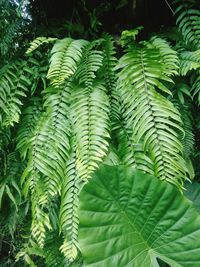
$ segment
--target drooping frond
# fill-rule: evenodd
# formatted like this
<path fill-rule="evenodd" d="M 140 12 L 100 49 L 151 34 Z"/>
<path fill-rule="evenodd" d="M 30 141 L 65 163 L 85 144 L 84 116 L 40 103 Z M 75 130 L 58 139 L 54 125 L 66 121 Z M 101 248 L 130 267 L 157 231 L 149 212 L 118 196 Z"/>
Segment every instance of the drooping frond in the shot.
<path fill-rule="evenodd" d="M 35 97 L 31 99 L 30 104 L 23 112 L 22 115 L 23 115 L 22 120 L 20 123 L 18 132 L 17 137 L 17 146 L 16 148 L 20 151 L 22 158 L 25 158 L 26 156 L 29 145 L 29 141 L 33 135 L 34 133 L 35 127 L 40 117 L 42 110 L 42 103 L 40 98 L 39 97 Z"/>
<path fill-rule="evenodd" d="M 38 37 L 30 43 L 30 46 L 26 52 L 26 54 L 29 54 L 36 50 L 37 48 L 44 44 L 46 44 L 54 42 L 58 39 L 57 38 L 43 37 Z"/>
<path fill-rule="evenodd" d="M 182 182 L 185 178 L 185 172 L 182 155 L 182 146 L 178 138 L 178 133 L 176 132 L 182 131 L 180 114 L 179 113 L 170 101 L 156 91 L 156 87 L 165 92 L 170 91 L 164 85 L 162 81 L 172 81 L 166 74 L 165 66 L 160 57 L 160 53 L 155 49 L 143 44 L 143 47 L 131 46 L 128 48 L 127 53 L 119 60 L 118 69 L 122 69 L 119 74 L 118 84 L 120 93 L 123 99 L 124 113 L 128 126 L 131 130 L 132 139 L 136 146 L 141 143 L 144 151 L 154 163 L 154 174 L 159 178 L 175 184 L 179 187 L 182 187 Z M 173 54 L 168 56 L 173 59 Z M 176 65 L 176 57 L 174 63 Z M 131 98 L 129 97 L 131 91 Z M 168 51 L 166 51 L 167 56 Z"/>
<path fill-rule="evenodd" d="M 29 74 L 26 69 L 27 61 L 18 61 L 6 66 L 1 70 L 0 75 L 0 101 L 1 105 L 0 107 L 1 111 L 0 120 L 1 126 L 4 127 L 13 126 L 14 123 L 19 121 L 19 117 L 21 112 L 21 107 L 22 103 L 21 99 L 26 96 L 26 95 L 31 83 L 29 77 L 28 79 Z"/>
<path fill-rule="evenodd" d="M 69 262 L 73 262 L 76 258 L 78 254 L 78 247 L 79 249 L 78 240 L 78 228 L 79 220 L 78 216 L 79 198 L 79 194 L 81 189 L 84 184 L 84 182 L 78 177 L 76 169 L 76 158 L 74 153 L 73 153 L 67 165 L 65 173 L 65 178 L 63 182 L 61 194 L 60 220 L 61 229 L 64 235 L 64 241 L 60 249 L 61 251 Z"/>
<path fill-rule="evenodd" d="M 199 69 L 196 73 L 192 78 L 192 87 L 193 97 L 197 98 L 197 101 L 200 106 L 200 71 Z"/>
<path fill-rule="evenodd" d="M 62 83 L 68 79 L 74 74 L 77 69 L 77 64 L 80 60 L 81 59 L 84 47 L 88 44 L 88 42 L 84 40 L 74 40 L 70 38 L 64 38 L 66 39 L 59 40 L 56 42 L 52 49 L 51 54 L 49 70 L 47 76 L 48 79 L 50 79 L 52 85 L 57 86 L 62 85 Z"/>
<path fill-rule="evenodd" d="M 152 37 L 150 41 L 150 45 L 151 45 L 159 50 L 162 63 L 165 66 L 164 71 L 164 72 L 167 76 L 176 75 L 178 74 L 178 65 L 179 61 L 177 52 L 171 48 L 167 41 L 161 38 L 156 37 Z"/>
<path fill-rule="evenodd" d="M 99 84 L 93 84 L 93 90 L 90 92 L 88 92 L 87 88 L 79 87 L 73 92 L 71 102 L 71 113 L 73 132 L 76 142 L 75 141 L 76 151 L 76 163 L 78 176 L 84 180 L 88 179 L 93 171 L 98 168 L 99 162 L 101 162 L 103 157 L 106 155 L 108 147 L 109 129 L 109 99 L 106 93 L 103 85 Z"/>
<path fill-rule="evenodd" d="M 59 89 L 54 87 L 49 87 L 44 91 L 45 95 L 45 101 L 44 105 L 46 108 L 46 115 L 49 121 L 47 126 L 41 133 L 47 138 L 43 142 L 43 152 L 45 149 L 45 144 L 47 144 L 45 153 L 47 154 L 51 151 L 52 156 L 46 157 L 46 166 L 47 168 L 46 173 L 46 177 L 45 181 L 47 185 L 48 192 L 49 192 L 51 197 L 55 196 L 59 192 L 60 192 L 62 180 L 64 175 L 64 171 L 66 167 L 66 163 L 69 158 L 69 153 L 70 147 L 69 140 L 71 133 L 71 127 L 69 119 L 69 112 L 70 104 L 69 106 L 70 94 L 70 90 L 72 90 L 72 84 L 69 82 Z M 53 172 L 48 174 L 48 166 L 50 166 Z M 52 158 L 54 160 L 52 163 Z"/>
<path fill-rule="evenodd" d="M 199 49 L 200 47 L 200 10 L 196 9 L 194 9 L 193 5 L 193 1 L 187 0 L 177 0 L 173 3 L 179 4 L 178 5 L 175 11 L 175 12 L 177 16 L 177 22 L 176 20 L 177 25 L 183 36 L 187 45 L 190 45 L 195 48 Z"/>
<path fill-rule="evenodd" d="M 47 110 L 48 117 L 50 118 L 50 122 L 49 129 L 52 133 L 52 135 L 48 137 L 49 142 L 52 143 L 52 148 L 57 154 L 57 159 L 60 163 L 64 161 L 65 165 L 69 157 L 69 150 L 70 146 L 69 143 L 69 139 L 71 132 L 71 127 L 69 119 L 69 111 L 70 105 L 69 101 L 72 88 L 73 85 L 69 82 L 62 87 L 64 88 L 57 89 L 54 87 L 48 87 L 45 91 L 45 99 L 46 99 L 44 104 Z"/>
<path fill-rule="evenodd" d="M 200 69 L 200 49 L 199 49 L 195 51 L 184 51 L 180 53 L 180 74 L 183 76 L 187 75 L 191 70 L 195 70 Z"/>
<path fill-rule="evenodd" d="M 43 196 L 42 193 L 43 193 L 41 189 L 43 187 L 38 187 L 36 188 L 40 191 L 36 193 L 32 199 L 32 217 L 31 233 L 33 238 L 41 248 L 44 246 L 45 242 L 46 230 L 51 230 L 52 228 L 50 224 L 49 216 L 48 215 L 44 210 L 47 204 L 47 200 L 44 194 Z M 38 182 L 37 186 L 39 184 Z"/>
<path fill-rule="evenodd" d="M 67 166 L 62 186 L 61 200 L 60 219 L 61 228 L 64 235 L 64 242 L 61 247 L 61 251 L 70 262 L 74 261 L 78 254 L 78 225 L 79 221 L 77 213 L 79 201 L 79 193 L 82 186 L 90 177 L 93 171 L 98 168 L 99 164 L 107 153 L 109 133 L 109 99 L 105 92 L 106 90 L 102 85 L 94 84 L 92 92 L 88 92 L 88 89 L 80 86 L 73 88 L 73 92 L 71 98 L 71 116 L 73 140 L 73 148 L 74 152 Z"/>
<path fill-rule="evenodd" d="M 41 114 L 41 115 L 32 132 L 27 143 L 24 144 L 27 151 L 28 159 L 27 166 L 21 178 L 21 181 L 23 185 L 23 190 L 26 197 L 30 190 L 31 195 L 32 211 L 32 215 L 31 234 L 33 239 L 37 242 L 40 247 L 43 247 L 45 243 L 46 230 L 51 228 L 48 211 L 49 201 L 55 194 L 59 192 L 59 187 L 61 183 L 58 182 L 58 175 L 55 171 L 55 156 L 51 150 L 50 144 L 46 141 L 49 136 L 52 133 L 47 131 L 50 121 L 50 119 L 45 114 Z M 46 179 L 51 176 L 51 180 Z M 23 149 L 23 145 L 21 148 Z M 57 169 L 59 170 L 59 166 Z"/>
<path fill-rule="evenodd" d="M 191 113 L 187 106 L 185 105 L 179 105 L 179 109 L 183 123 L 184 134 L 182 138 L 183 150 L 183 152 L 184 158 L 189 159 L 194 149 L 194 136 L 192 124 L 192 118 Z"/>
<path fill-rule="evenodd" d="M 102 77 L 105 81 L 105 85 L 108 91 L 108 93 L 110 97 L 111 113 L 110 112 L 111 118 L 112 128 L 116 127 L 120 120 L 120 110 L 119 97 L 117 93 L 116 86 L 116 74 L 114 70 L 117 60 L 115 56 L 115 51 L 113 38 L 107 34 L 103 35 L 104 41 L 102 42 L 103 50 L 103 57 L 104 55 L 103 62 L 102 73 Z"/>
<path fill-rule="evenodd" d="M 83 52 L 83 56 L 80 62 L 79 63 L 77 71 L 75 77 L 79 84 L 82 84 L 89 89 L 93 88 L 92 87 L 92 85 L 97 75 L 97 72 L 103 64 L 103 55 L 102 51 L 95 49 L 98 44 L 98 42 L 93 41 L 86 46 Z"/>
<path fill-rule="evenodd" d="M 124 165 L 133 167 L 142 171 L 152 174 L 154 173 L 153 165 L 153 161 L 150 159 L 148 155 L 145 155 L 144 150 L 142 146 L 142 144 L 136 144 L 134 139 L 132 137 L 132 132 L 130 128 L 127 128 L 127 124 L 126 117 L 122 118 L 124 119 L 124 123 L 122 124 L 120 129 L 119 129 L 117 134 L 119 143 L 118 153 L 120 160 Z"/>
<path fill-rule="evenodd" d="M 109 127 L 109 99 L 106 93 L 106 90 L 103 85 L 94 83 L 91 92 L 87 87 L 77 86 L 77 88 L 73 88 L 73 92 L 71 98 L 71 116 L 73 140 L 74 140 L 73 145 L 74 153 L 69 161 L 62 187 L 61 201 L 60 220 L 61 227 L 65 237 L 63 245 L 61 246 L 61 250 L 70 263 L 74 260 L 78 254 L 78 225 L 79 221 L 77 213 L 79 200 L 79 193 L 82 186 L 90 177 L 93 171 L 97 169 L 104 156 L 106 155 L 108 149 Z"/>
<path fill-rule="evenodd" d="M 51 149 L 47 149 L 50 148 L 49 143 L 45 142 L 45 141 L 48 137 L 46 129 L 47 129 L 50 122 L 49 118 L 43 114 L 42 114 L 39 119 L 35 127 L 32 135 L 25 145 L 27 146 L 28 154 L 27 152 L 28 157 L 28 161 L 27 166 L 22 176 L 21 181 L 23 185 L 24 183 L 24 190 L 26 195 L 28 193 L 29 188 L 33 193 L 41 176 L 41 174 L 45 176 L 50 176 L 54 177 L 52 166 L 49 159 L 49 161 L 48 162 L 48 158 L 52 159 L 53 161 L 54 157 L 53 153 L 50 153 Z M 49 135 L 51 134 L 49 131 Z"/>

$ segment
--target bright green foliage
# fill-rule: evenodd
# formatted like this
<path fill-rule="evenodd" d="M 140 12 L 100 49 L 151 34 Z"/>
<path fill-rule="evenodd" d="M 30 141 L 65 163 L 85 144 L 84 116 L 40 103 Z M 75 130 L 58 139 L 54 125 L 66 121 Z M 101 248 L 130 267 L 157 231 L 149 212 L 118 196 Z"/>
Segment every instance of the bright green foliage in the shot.
<path fill-rule="evenodd" d="M 33 136 L 34 128 L 41 114 L 42 110 L 41 103 L 42 105 L 41 99 L 37 97 L 38 98 L 34 97 L 36 98 L 31 99 L 30 104 L 24 111 L 22 115 L 23 115 L 23 117 L 21 122 L 21 126 L 18 132 L 17 139 L 17 149 L 19 150 L 22 157 L 23 158 L 27 157 L 26 156 L 29 145 L 29 141 L 32 137 Z"/>
<path fill-rule="evenodd" d="M 49 70 L 47 76 L 47 78 L 51 80 L 52 85 L 57 86 L 61 85 L 65 80 L 70 78 L 75 72 L 77 68 L 77 64 L 80 60 L 82 55 L 82 52 L 87 43 L 87 41 L 83 40 L 74 40 L 70 38 L 67 38 L 62 40 L 58 40 L 55 44 L 51 52 L 52 55 L 50 61 L 50 65 Z"/>
<path fill-rule="evenodd" d="M 157 257 L 168 263 L 172 266 L 189 266 L 197 267 L 200 263 L 200 256 L 199 252 L 200 248 L 200 216 L 191 203 L 185 198 L 171 185 L 165 182 L 160 181 L 151 176 L 135 170 L 131 168 L 126 168 L 122 166 L 108 167 L 110 166 L 103 166 L 95 173 L 91 182 L 85 186 L 80 195 L 80 246 L 84 259 L 84 266 L 98 267 L 133 266 L 149 267 L 158 266 Z"/>
<path fill-rule="evenodd" d="M 189 159 L 192 153 L 193 153 L 194 145 L 194 134 L 192 128 L 192 117 L 190 112 L 187 106 L 181 105 L 179 105 L 179 109 L 181 114 L 182 121 L 184 121 L 184 125 L 183 126 L 184 130 L 184 134 L 182 140 L 183 147 L 184 151 L 184 157 L 188 159 Z"/>
<path fill-rule="evenodd" d="M 103 69 L 104 59 L 102 51 L 98 50 L 102 41 L 89 42 L 82 40 L 73 41 L 70 37 L 56 42 L 52 49 L 47 77 L 50 79 L 50 84 L 44 82 L 43 99 L 43 108 L 38 111 L 38 97 L 31 100 L 35 103 L 24 111 L 24 116 L 20 124 L 17 140 L 18 142 L 17 147 L 21 153 L 22 157 L 27 159 L 27 166 L 23 174 L 21 179 L 26 197 L 30 189 L 31 194 L 32 210 L 32 237 L 38 244 L 41 248 L 45 246 L 45 237 L 48 231 L 58 225 L 64 236 L 63 244 L 60 249 L 68 262 L 74 261 L 78 254 L 78 218 L 77 213 L 79 202 L 79 193 L 82 186 L 90 177 L 93 171 L 97 169 L 103 158 L 107 155 L 110 126 L 110 105 L 108 91 L 103 81 L 104 79 Z M 61 196 L 60 214 L 53 227 L 52 222 L 51 206 Z M 35 49 L 29 55 L 29 61 L 38 55 L 39 51 L 34 52 L 37 47 L 34 46 Z"/>
<path fill-rule="evenodd" d="M 175 52 L 174 54 L 166 43 L 159 39 L 153 39 L 153 48 L 151 43 L 144 43 L 139 46 L 135 45 L 129 46 L 127 52 L 120 60 L 116 69 L 121 69 L 118 75 L 118 79 L 119 93 L 122 101 L 123 115 L 128 130 L 127 132 L 129 136 L 132 150 L 136 147 L 135 151 L 138 155 L 137 148 L 138 144 L 153 163 L 152 170 L 155 176 L 163 180 L 169 181 L 179 186 L 185 178 L 185 174 L 184 163 L 182 157 L 182 146 L 178 138 L 178 131 L 183 131 L 181 127 L 181 119 L 178 110 L 163 96 L 159 92 L 157 88 L 164 92 L 171 93 L 164 84 L 165 81 L 169 82 L 173 81 L 168 76 L 176 72 L 177 68 L 177 58 Z M 141 161 L 144 160 L 143 152 L 142 154 Z M 138 159 L 135 157 L 136 167 Z M 161 57 L 162 54 L 166 56 Z"/>
<path fill-rule="evenodd" d="M 200 49 L 198 49 L 198 50 L 190 52 L 191 51 L 184 51 L 181 53 L 180 54 L 180 74 L 184 76 L 189 72 L 189 71 L 194 70 L 200 69 Z"/>
<path fill-rule="evenodd" d="M 17 61 L 14 63 L 6 66 L 0 73 L 0 90 L 1 112 L 1 116 L 0 121 L 2 126 L 6 126 L 12 125 L 17 122 L 19 121 L 19 117 L 21 112 L 20 110 L 20 106 L 22 105 L 20 98 L 25 97 L 30 86 L 30 81 L 27 77 L 27 73 L 26 69 L 27 63 L 26 61 Z"/>
<path fill-rule="evenodd" d="M 164 68 L 163 70 L 165 75 L 169 76 L 178 74 L 178 67 L 179 59 L 177 53 L 177 52 L 172 49 L 167 41 L 163 39 L 157 37 L 153 37 L 150 41 L 151 41 L 150 46 L 151 48 L 151 45 L 157 49 L 160 55 L 160 59 Z M 162 78 L 163 80 L 163 77 Z"/>
<path fill-rule="evenodd" d="M 47 44 L 53 42 L 54 42 L 58 39 L 54 38 L 40 37 L 38 37 L 30 43 L 30 46 L 26 52 L 26 54 L 27 54 L 31 53 L 42 45 Z"/>
<path fill-rule="evenodd" d="M 98 163 L 106 154 L 108 146 L 109 130 L 109 103 L 108 98 L 105 92 L 106 89 L 102 86 L 97 84 L 93 84 L 93 91 L 88 94 L 88 90 L 81 87 L 74 91 L 72 95 L 72 113 L 71 111 L 72 122 L 74 127 L 73 131 L 75 140 L 77 164 L 77 168 L 78 176 L 85 180 L 86 180 L 95 169 L 98 168 Z"/>
<path fill-rule="evenodd" d="M 65 241 L 61 247 L 61 250 L 65 256 L 69 261 L 69 262 L 73 262 L 76 258 L 78 254 L 78 247 L 79 247 L 77 238 L 78 234 L 78 228 L 79 220 L 78 216 L 79 196 L 80 190 L 84 183 L 77 175 L 76 162 L 75 154 L 72 154 L 67 166 L 66 171 L 66 178 L 62 186 L 61 197 L 60 220 L 60 224 L 63 231 L 65 237 Z"/>
<path fill-rule="evenodd" d="M 0 155 L 1 161 L 0 202 L 3 210 L 1 224 L 7 225 L 3 231 L 12 233 L 24 223 L 21 236 L 30 238 L 18 254 L 19 264 L 23 260 L 33 267 L 37 262 L 39 266 L 81 266 L 81 254 L 78 235 L 79 223 L 78 213 L 80 193 L 84 185 L 88 183 L 95 197 L 98 191 L 107 194 L 106 188 L 102 187 L 95 189 L 92 177 L 102 162 L 112 165 L 123 164 L 144 172 L 136 177 L 132 174 L 122 175 L 121 171 L 117 174 L 110 173 L 108 185 L 123 184 L 122 188 L 114 189 L 112 193 L 117 196 L 118 190 L 123 196 L 124 202 L 130 192 L 131 181 L 136 181 L 137 186 L 132 192 L 136 192 L 142 196 L 128 200 L 127 206 L 134 201 L 127 213 L 132 221 L 132 213 L 146 193 L 142 194 L 142 188 L 150 186 L 153 191 L 147 191 L 147 209 L 141 208 L 141 214 L 154 214 L 156 207 L 160 208 L 150 224 L 151 228 L 155 226 L 154 221 L 161 222 L 159 231 L 165 231 L 165 226 L 182 216 L 183 209 L 188 205 L 175 189 L 149 175 L 171 183 L 181 191 L 187 178 L 195 178 L 191 160 L 194 143 L 193 121 L 189 115 L 191 95 L 200 98 L 199 89 L 199 48 L 194 38 L 183 34 L 187 44 L 181 39 L 173 46 L 163 39 L 156 36 L 147 41 L 135 42 L 141 26 L 133 30 L 123 32 L 122 41 L 124 52 L 116 47 L 123 54 L 118 61 L 113 38 L 107 34 L 94 41 L 40 37 L 31 42 L 25 56 L 7 64 L 0 71 L 0 107 L 1 111 L 0 124 L 1 148 Z M 168 237 L 159 239 L 159 233 L 155 233 L 162 247 L 156 253 L 165 254 L 170 257 L 161 256 L 165 261 L 171 259 L 179 262 L 182 258 L 178 256 L 171 256 L 172 250 L 162 242 L 172 242 L 176 236 L 171 233 Z M 117 266 L 139 252 L 141 248 L 132 250 L 118 262 L 117 256 L 111 265 Z M 187 238 L 181 249 L 175 241 L 174 246 L 181 255 L 186 255 L 184 251 L 193 246 Z M 106 202 L 92 211 L 95 215 L 101 207 L 105 209 L 101 217 L 108 212 L 110 205 Z M 181 14 L 184 19 L 179 25 L 181 32 L 192 28 Z M 89 235 L 85 240 L 91 240 L 102 231 L 96 228 L 94 234 Z M 173 219 L 169 222 L 162 215 L 162 207 Z M 123 247 L 123 243 L 111 241 L 111 248 Z M 4 211 L 6 201 L 9 201 L 10 216 Z M 121 220 L 121 215 L 117 213 L 109 217 L 107 224 L 116 216 Z M 138 225 L 146 227 L 142 216 Z M 170 213 L 176 205 L 181 208 L 174 212 Z M 131 246 L 135 247 L 134 239 L 129 239 Z M 172 206 L 168 212 L 168 204 L 171 198 Z M 146 261 L 151 260 L 155 255 L 151 257 L 147 255 Z M 185 12 L 181 6 L 177 12 Z M 178 195 L 177 200 L 172 200 L 176 193 Z M 146 235 L 141 240 L 146 244 Z M 188 228 L 187 224 L 180 232 Z M 199 30 L 194 26 L 196 34 Z M 100 178 L 106 179 L 107 174 Z M 17 219 L 21 222 L 16 226 Z M 138 238 L 138 228 L 135 236 Z M 108 231 L 110 237 L 113 231 Z M 186 22 L 186 27 L 181 24 Z M 166 201 L 161 197 L 166 196 Z M 125 227 L 125 232 L 130 229 Z M 190 79 L 191 85 L 187 84 Z"/>

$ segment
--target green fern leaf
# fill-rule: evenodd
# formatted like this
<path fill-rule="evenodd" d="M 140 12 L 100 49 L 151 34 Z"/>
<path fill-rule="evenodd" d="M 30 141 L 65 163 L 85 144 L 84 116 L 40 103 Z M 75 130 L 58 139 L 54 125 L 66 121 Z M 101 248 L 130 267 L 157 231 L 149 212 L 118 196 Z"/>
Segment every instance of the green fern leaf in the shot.
<path fill-rule="evenodd" d="M 171 48 L 169 44 L 164 39 L 156 37 L 152 37 L 150 41 L 150 47 L 151 45 L 154 47 L 158 49 L 161 57 L 162 63 L 165 67 L 164 69 L 164 73 L 168 76 L 174 75 L 178 75 L 178 68 L 179 60 L 177 52 Z"/>
<path fill-rule="evenodd" d="M 179 105 L 179 109 L 183 123 L 184 135 L 181 139 L 182 139 L 183 148 L 184 153 L 184 157 L 187 159 L 189 159 L 192 154 L 192 153 L 194 149 L 194 136 L 192 124 L 192 117 L 190 112 L 187 106 L 185 105 Z"/>
<path fill-rule="evenodd" d="M 23 104 L 21 100 L 22 97 L 26 97 L 26 95 L 31 83 L 28 77 L 27 78 L 26 65 L 27 63 L 24 61 L 16 61 L 15 63 L 8 65 L 1 71 L 0 80 L 0 102 L 1 106 L 0 106 L 2 114 L 1 117 L 1 123 L 3 127 L 13 126 L 15 122 L 19 122 L 19 117 L 21 113 L 21 107 Z"/>
<path fill-rule="evenodd" d="M 80 60 L 81 59 L 84 47 L 88 44 L 88 42 L 84 40 L 74 40 L 70 38 L 64 38 L 66 39 L 58 40 L 55 44 L 51 52 L 50 65 L 49 70 L 47 76 L 48 79 L 50 79 L 52 85 L 57 86 L 61 85 L 62 83 L 68 79 L 74 74 L 77 69 L 77 64 Z"/>
<path fill-rule="evenodd" d="M 46 44 L 54 42 L 58 39 L 56 38 L 52 38 L 42 37 L 38 37 L 30 43 L 30 46 L 26 52 L 26 54 L 30 54 L 31 53 L 39 47 L 44 44 Z"/>
<path fill-rule="evenodd" d="M 199 49 L 195 51 L 184 51 L 181 53 L 180 54 L 180 74 L 183 76 L 187 75 L 191 70 L 195 70 L 200 69 L 200 49 Z"/>
<path fill-rule="evenodd" d="M 77 71 L 75 76 L 74 79 L 78 81 L 79 84 L 82 84 L 88 88 L 90 88 L 91 89 L 93 82 L 97 76 L 97 72 L 103 65 L 103 52 L 93 48 L 96 48 L 99 44 L 99 42 L 93 41 L 86 46 L 83 52 L 83 56 L 80 62 L 79 62 Z"/>
<path fill-rule="evenodd" d="M 79 194 L 82 187 L 84 183 L 78 176 L 76 170 L 76 161 L 75 154 L 72 154 L 71 158 L 67 165 L 66 171 L 66 175 L 62 185 L 61 201 L 60 216 L 60 223 L 62 231 L 64 235 L 64 242 L 60 248 L 61 251 L 69 262 L 73 262 L 77 258 L 79 245 L 78 244 L 78 228 L 79 220 L 78 216 L 79 198 Z"/>
<path fill-rule="evenodd" d="M 46 205 L 46 199 L 45 197 L 40 195 L 37 199 L 32 200 L 32 210 L 33 216 L 31 228 L 31 233 L 33 238 L 37 241 L 38 245 L 42 248 L 44 245 L 45 241 L 45 237 L 46 229 L 51 230 L 51 227 L 48 214 L 43 211 L 42 206 Z"/>
<path fill-rule="evenodd" d="M 197 102 L 199 106 L 200 104 L 200 70 L 198 70 L 196 74 L 193 75 L 195 76 L 193 76 L 191 81 L 192 85 L 191 91 L 192 91 L 194 99 L 195 98 L 197 98 Z"/>
<path fill-rule="evenodd" d="M 132 134 L 132 139 L 136 145 L 141 143 L 144 150 L 154 163 L 154 172 L 155 176 L 161 179 L 166 180 L 177 185 L 178 187 L 182 187 L 182 182 L 185 178 L 185 170 L 184 161 L 182 157 L 183 149 L 178 137 L 177 131 L 182 131 L 180 114 L 173 105 L 173 104 L 155 90 L 156 87 L 166 92 L 161 81 L 170 81 L 171 79 L 165 75 L 166 71 L 165 71 L 163 62 L 160 58 L 160 54 L 154 49 L 150 48 L 144 44 L 142 48 L 133 46 L 128 49 L 127 53 L 121 58 L 117 68 L 121 69 L 118 82 L 121 93 L 124 103 L 124 116 L 126 116 L 128 122 L 127 126 L 131 128 Z M 129 97 L 131 88 L 132 88 L 131 98 Z"/>
<path fill-rule="evenodd" d="M 26 157 L 29 144 L 29 141 L 33 135 L 35 127 L 37 122 L 40 117 L 42 110 L 41 103 L 42 105 L 41 99 L 37 97 L 36 97 L 32 99 L 31 98 L 30 105 L 23 111 L 22 116 L 22 120 L 19 126 L 19 128 L 17 136 L 17 147 L 15 147 L 19 150 L 22 157 L 24 160 Z"/>
<path fill-rule="evenodd" d="M 110 112 L 111 117 L 112 129 L 117 128 L 120 120 L 120 108 L 119 97 L 116 90 L 116 80 L 117 78 L 114 69 L 116 65 L 117 60 L 115 57 L 114 41 L 113 41 L 112 37 L 107 34 L 103 35 L 104 41 L 102 42 L 103 48 L 103 56 L 104 56 L 103 60 L 103 64 L 100 77 L 102 77 L 102 80 L 105 80 L 105 85 L 107 90 L 110 97 L 111 113 Z"/>
<path fill-rule="evenodd" d="M 200 47 L 200 22 L 199 24 L 200 18 L 200 11 L 196 9 L 193 8 L 193 6 L 190 1 L 187 1 L 179 0 L 174 2 L 179 4 L 175 12 L 178 16 L 176 22 L 178 26 L 178 27 L 182 34 L 185 40 L 186 44 L 191 45 L 195 48 L 199 49 Z"/>
<path fill-rule="evenodd" d="M 107 95 L 106 95 L 104 86 L 97 84 L 93 84 L 93 92 L 88 92 L 88 90 L 81 87 L 77 87 L 77 89 L 73 91 L 72 97 L 71 116 L 72 120 L 73 134 L 75 135 L 76 143 L 76 156 L 77 160 L 76 163 L 78 176 L 84 180 L 88 179 L 93 171 L 98 168 L 99 164 L 106 155 L 108 147 L 109 129 L 109 100 Z"/>

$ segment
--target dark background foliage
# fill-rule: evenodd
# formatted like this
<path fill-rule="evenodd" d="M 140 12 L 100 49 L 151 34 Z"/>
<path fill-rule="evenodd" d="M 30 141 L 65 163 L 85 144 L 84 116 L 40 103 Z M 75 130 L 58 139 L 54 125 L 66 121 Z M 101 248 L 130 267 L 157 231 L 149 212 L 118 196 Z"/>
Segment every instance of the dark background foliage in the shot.
<path fill-rule="evenodd" d="M 56 23 L 70 21 L 68 22 L 80 24 L 86 29 L 93 26 L 93 29 L 98 26 L 100 32 L 107 32 L 115 34 L 119 34 L 120 31 L 124 29 L 130 29 L 143 24 L 146 36 L 151 31 L 156 32 L 164 28 L 174 25 L 175 21 L 173 14 L 165 0 L 156 0 L 152 1 L 146 0 L 134 0 L 130 1 L 126 0 L 116 1 L 118 0 L 110 1 L 99 1 L 87 0 L 75 1 L 51 0 L 47 2 L 46 0 L 31 0 L 31 12 L 35 27 L 39 25 L 44 27 L 48 25 L 52 25 Z M 97 19 L 96 23 L 100 22 L 102 25 L 94 25 Z M 169 1 L 170 6 L 172 1 Z"/>

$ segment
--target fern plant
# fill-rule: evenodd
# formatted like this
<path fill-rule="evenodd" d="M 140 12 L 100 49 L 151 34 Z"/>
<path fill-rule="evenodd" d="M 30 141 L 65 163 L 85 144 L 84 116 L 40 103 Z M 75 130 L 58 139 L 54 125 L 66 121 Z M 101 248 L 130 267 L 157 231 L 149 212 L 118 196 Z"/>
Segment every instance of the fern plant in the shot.
<path fill-rule="evenodd" d="M 178 28 L 182 35 L 184 39 L 179 42 L 178 48 L 180 60 L 180 74 L 183 76 L 189 76 L 191 80 L 191 91 L 194 98 L 197 99 L 197 103 L 199 104 L 199 67 L 200 57 L 199 53 L 200 43 L 200 26 L 199 22 L 200 18 L 200 12 L 196 6 L 196 1 L 188 1 L 190 0 L 184 1 L 178 0 L 173 3 L 176 5 L 177 24 Z"/>
<path fill-rule="evenodd" d="M 109 144 L 112 136 L 114 149 L 112 153 L 117 154 L 124 164 L 133 166 L 148 173 L 154 174 L 157 178 L 169 181 L 181 189 L 186 175 L 186 166 L 182 157 L 183 151 L 182 145 L 178 139 L 183 130 L 179 112 L 170 101 L 166 98 L 165 94 L 171 94 L 168 84 L 172 82 L 171 76 L 178 74 L 178 60 L 176 52 L 172 50 L 167 42 L 156 37 L 147 42 L 127 44 L 126 53 L 115 67 L 116 59 L 112 39 L 107 34 L 101 39 L 90 42 L 83 40 L 74 40 L 68 37 L 62 40 L 38 39 L 32 43 L 27 55 L 31 63 L 34 53 L 38 54 L 43 44 L 51 41 L 55 42 L 49 56 L 49 67 L 47 71 L 47 80 L 41 96 L 33 96 L 23 114 L 22 120 L 19 125 L 17 140 L 17 147 L 27 164 L 21 179 L 25 196 L 31 193 L 30 200 L 32 204 L 32 238 L 41 248 L 45 247 L 47 233 L 58 227 L 64 239 L 60 249 L 68 263 L 73 262 L 79 254 L 78 231 L 79 216 L 78 218 L 79 196 L 82 188 L 103 160 L 111 155 L 108 151 Z M 60 211 L 52 215 L 52 206 L 56 201 L 60 206 Z M 36 90 L 31 90 L 34 95 Z"/>
<path fill-rule="evenodd" d="M 31 238 L 18 254 L 17 259 L 23 258 L 29 265 L 35 266 L 33 255 L 41 257 L 47 266 L 81 266 L 81 249 L 78 238 L 79 224 L 79 206 L 80 194 L 85 186 L 102 163 L 113 165 L 122 164 L 144 172 L 139 176 L 145 189 L 144 177 L 153 177 L 163 181 L 162 191 L 166 182 L 171 183 L 171 188 L 175 187 L 182 191 L 186 179 L 193 178 L 190 158 L 194 140 L 192 121 L 188 115 L 188 103 L 184 102 L 183 92 L 190 96 L 185 87 L 178 91 L 177 86 L 177 76 L 181 76 L 180 80 L 189 78 L 192 71 L 197 71 L 191 78 L 194 94 L 198 94 L 199 49 L 197 41 L 198 33 L 197 12 L 183 3 L 177 10 L 178 18 L 177 23 L 185 41 L 181 48 L 177 45 L 173 46 L 164 39 L 155 36 L 145 41 L 135 41 L 141 26 L 132 31 L 124 31 L 122 37 L 122 56 L 117 59 L 113 38 L 106 34 L 99 39 L 92 41 L 68 38 L 62 39 L 39 37 L 34 40 L 23 57 L 4 66 L 0 71 L 0 86 L 1 130 L 5 139 L 8 132 L 12 143 L 11 152 L 15 151 L 18 161 L 21 165 L 20 173 L 21 191 L 19 183 L 5 178 L 1 183 L 0 200 L 7 195 L 17 211 L 21 203 L 17 194 L 27 203 L 30 203 L 30 209 L 27 213 L 30 219 L 28 232 Z M 188 15 L 193 17 L 188 22 Z M 193 48 L 188 51 L 188 44 Z M 113 181 L 109 181 L 111 188 Z M 159 180 L 156 185 L 159 189 Z M 1 159 L 6 156 L 2 154 Z M 189 7 L 189 11 L 184 11 Z"/>

